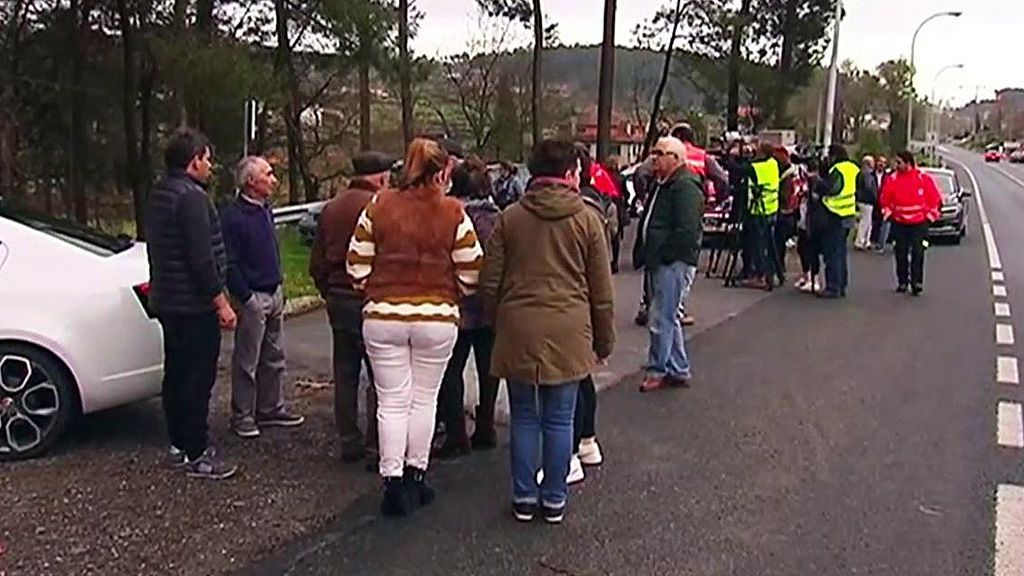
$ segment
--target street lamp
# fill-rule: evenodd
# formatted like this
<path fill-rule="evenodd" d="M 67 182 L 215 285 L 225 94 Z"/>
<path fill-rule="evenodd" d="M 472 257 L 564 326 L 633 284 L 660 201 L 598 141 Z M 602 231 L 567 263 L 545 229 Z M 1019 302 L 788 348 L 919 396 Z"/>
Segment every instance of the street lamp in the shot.
<path fill-rule="evenodd" d="M 948 65 L 940 69 L 935 75 L 932 83 L 930 100 L 934 110 L 936 99 L 935 92 L 939 79 L 945 71 L 956 69 L 962 69 L 966 66 L 962 64 L 954 64 Z M 933 119 L 935 115 L 933 111 Z"/>
<path fill-rule="evenodd" d="M 916 40 L 922 28 L 929 22 L 937 18 L 946 16 L 955 17 L 959 17 L 964 13 L 960 11 L 945 11 L 936 13 L 923 20 L 915 31 L 912 41 L 910 57 L 910 92 L 908 96 L 907 140 L 907 145 L 909 149 L 912 139 L 913 108 L 914 102 L 913 90 L 915 71 L 915 62 Z"/>
<path fill-rule="evenodd" d="M 937 105 L 935 93 L 938 82 L 943 73 L 949 70 L 960 69 L 964 69 L 964 63 L 948 65 L 940 69 L 935 75 L 932 83 L 930 101 L 932 113 L 931 116 L 931 128 L 927 131 L 936 133 L 936 143 L 932 145 L 931 154 L 933 161 L 936 160 L 937 154 L 936 145 L 941 136 L 939 132 L 940 121 L 941 105 Z"/>

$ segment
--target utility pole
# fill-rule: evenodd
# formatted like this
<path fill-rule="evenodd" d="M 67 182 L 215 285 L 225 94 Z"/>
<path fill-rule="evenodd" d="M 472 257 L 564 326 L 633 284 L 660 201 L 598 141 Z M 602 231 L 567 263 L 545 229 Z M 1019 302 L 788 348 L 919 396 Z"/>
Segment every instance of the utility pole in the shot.
<path fill-rule="evenodd" d="M 842 6 L 842 0 L 836 0 L 836 11 L 834 19 L 834 27 L 831 62 L 828 74 L 828 86 L 827 90 L 823 145 L 827 146 L 831 145 L 833 141 L 834 119 L 838 78 L 840 29 L 843 11 Z"/>
<path fill-rule="evenodd" d="M 597 156 L 597 160 L 602 163 L 606 161 L 610 153 L 611 145 L 611 132 L 612 112 L 614 96 L 615 25 L 616 15 L 616 0 L 605 0 L 603 44 L 601 52 L 598 113 Z"/>

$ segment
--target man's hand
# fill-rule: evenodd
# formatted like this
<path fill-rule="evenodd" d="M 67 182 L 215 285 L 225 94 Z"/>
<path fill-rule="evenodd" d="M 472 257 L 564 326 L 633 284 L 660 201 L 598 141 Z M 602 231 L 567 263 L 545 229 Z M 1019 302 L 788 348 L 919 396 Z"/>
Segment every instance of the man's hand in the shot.
<path fill-rule="evenodd" d="M 228 300 L 223 294 L 219 294 L 214 300 L 220 327 L 225 330 L 235 330 L 237 323 L 237 317 Z"/>

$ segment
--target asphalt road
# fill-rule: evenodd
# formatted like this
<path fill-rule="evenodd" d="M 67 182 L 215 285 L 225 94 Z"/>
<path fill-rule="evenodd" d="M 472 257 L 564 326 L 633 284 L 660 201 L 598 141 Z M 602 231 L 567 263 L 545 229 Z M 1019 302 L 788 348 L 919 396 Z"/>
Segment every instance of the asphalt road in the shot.
<path fill-rule="evenodd" d="M 1014 346 L 996 346 L 993 307 L 993 279 L 977 209 L 973 212 L 969 236 L 961 246 L 936 245 L 929 249 L 925 296 L 919 299 L 895 294 L 892 259 L 871 254 L 853 255 L 851 297 L 843 301 L 821 301 L 785 289 L 693 337 L 689 346 L 699 369 L 693 389 L 645 395 L 637 393 L 638 375 L 629 376 L 601 395 L 598 431 L 607 462 L 573 492 L 564 526 L 518 525 L 509 514 L 507 451 L 474 455 L 458 464 L 433 467 L 439 502 L 409 520 L 389 521 L 376 517 L 377 494 L 361 497 L 319 534 L 295 543 L 241 573 L 312 575 L 340 574 L 735 575 L 947 575 L 1023 575 L 1021 505 L 1002 498 L 997 529 L 996 494 L 1000 486 L 1024 485 L 1020 450 L 997 444 L 997 404 L 1022 400 L 1019 387 L 995 384 L 996 355 L 1012 354 Z M 1004 263 L 1011 309 L 1024 311 L 1024 267 L 1015 256 L 1024 250 L 1024 188 L 970 155 L 957 152 L 978 179 Z"/>

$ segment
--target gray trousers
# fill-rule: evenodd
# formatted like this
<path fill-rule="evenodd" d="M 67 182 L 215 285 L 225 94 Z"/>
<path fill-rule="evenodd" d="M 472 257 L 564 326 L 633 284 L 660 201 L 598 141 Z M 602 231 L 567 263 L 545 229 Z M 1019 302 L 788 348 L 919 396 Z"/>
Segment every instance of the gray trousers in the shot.
<path fill-rule="evenodd" d="M 285 407 L 282 392 L 282 381 L 286 363 L 283 345 L 283 322 L 284 300 L 282 287 L 272 293 L 254 292 L 251 299 L 239 307 L 232 360 L 232 423 L 238 423 L 243 421 L 275 416 L 283 412 Z"/>

